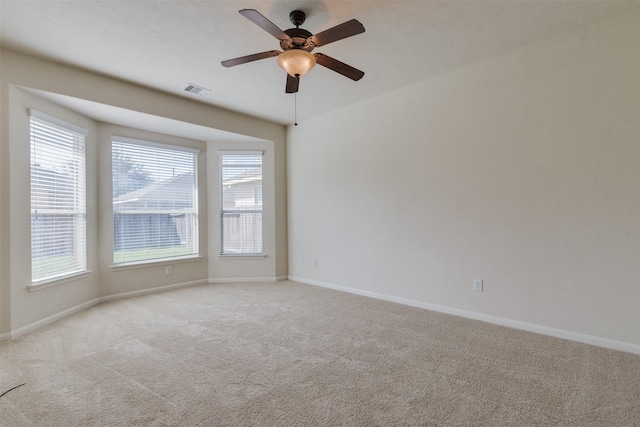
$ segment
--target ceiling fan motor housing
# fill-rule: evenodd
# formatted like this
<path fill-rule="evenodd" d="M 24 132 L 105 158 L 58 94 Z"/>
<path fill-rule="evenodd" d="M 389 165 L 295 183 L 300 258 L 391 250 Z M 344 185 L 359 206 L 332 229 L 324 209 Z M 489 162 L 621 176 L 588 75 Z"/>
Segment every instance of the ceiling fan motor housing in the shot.
<path fill-rule="evenodd" d="M 296 26 L 296 28 L 291 28 L 283 32 L 291 38 L 288 40 L 280 40 L 280 45 L 283 50 L 296 49 L 302 49 L 310 52 L 315 46 L 308 40 L 313 34 L 307 30 L 299 28 L 305 21 L 306 15 L 303 11 L 295 10 L 290 13 L 289 17 L 292 24 Z"/>
<path fill-rule="evenodd" d="M 304 29 L 298 28 L 293 28 L 283 31 L 291 38 L 288 40 L 280 41 L 280 45 L 283 50 L 296 49 L 303 49 L 308 51 L 312 51 L 315 46 L 308 40 L 313 34 L 308 31 Z"/>

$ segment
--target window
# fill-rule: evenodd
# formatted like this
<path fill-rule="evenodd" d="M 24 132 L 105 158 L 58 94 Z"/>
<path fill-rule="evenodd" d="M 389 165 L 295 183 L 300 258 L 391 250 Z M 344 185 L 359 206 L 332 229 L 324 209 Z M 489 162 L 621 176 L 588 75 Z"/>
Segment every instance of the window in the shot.
<path fill-rule="evenodd" d="M 198 236 L 197 167 L 198 151 L 183 147 L 178 147 L 119 138 L 112 139 L 112 181 L 113 185 L 114 259 L 115 264 L 162 260 L 180 257 L 190 257 L 197 256 L 199 252 Z"/>
<path fill-rule="evenodd" d="M 86 189 L 85 166 L 85 130 L 31 109 L 30 114 L 30 186 L 31 212 L 31 259 L 33 283 L 43 282 L 86 271 Z"/>
<path fill-rule="evenodd" d="M 221 255 L 256 254 L 262 254 L 262 152 L 220 152 L 221 176 L 221 251 Z"/>

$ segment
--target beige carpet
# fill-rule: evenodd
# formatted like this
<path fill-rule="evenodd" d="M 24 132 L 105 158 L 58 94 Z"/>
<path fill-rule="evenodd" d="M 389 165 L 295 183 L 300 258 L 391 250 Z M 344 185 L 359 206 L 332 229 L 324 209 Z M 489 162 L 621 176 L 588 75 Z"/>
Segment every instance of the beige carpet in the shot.
<path fill-rule="evenodd" d="M 322 425 L 545 426 L 640 426 L 640 356 L 608 350 L 429 311 L 290 282 L 258 284 L 207 285 L 102 304 L 0 346 L 1 366 L 0 393 L 25 382 L 0 398 L 0 424 L 4 426 L 307 426 Z"/>

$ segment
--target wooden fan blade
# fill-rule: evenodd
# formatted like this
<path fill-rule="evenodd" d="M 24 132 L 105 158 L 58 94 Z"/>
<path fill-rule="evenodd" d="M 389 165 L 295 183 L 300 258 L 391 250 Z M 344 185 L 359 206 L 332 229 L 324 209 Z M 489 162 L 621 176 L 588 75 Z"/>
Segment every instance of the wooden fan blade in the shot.
<path fill-rule="evenodd" d="M 365 32 L 365 28 L 360 22 L 354 19 L 321 32 L 310 37 L 309 39 L 316 47 L 321 46 L 352 36 Z"/>
<path fill-rule="evenodd" d="M 289 40 L 290 38 L 286 33 L 257 11 L 253 9 L 241 9 L 239 13 L 260 27 L 264 30 L 272 35 L 279 40 Z"/>
<path fill-rule="evenodd" d="M 328 56 L 321 53 L 316 53 L 315 55 L 317 63 L 332 70 L 349 78 L 355 81 L 360 80 L 364 76 L 364 72 L 357 69 Z"/>
<path fill-rule="evenodd" d="M 294 93 L 298 92 L 299 84 L 299 77 L 294 77 L 290 75 L 287 72 L 286 88 L 285 92 L 288 93 Z"/>
<path fill-rule="evenodd" d="M 220 62 L 225 67 L 230 67 L 250 62 L 271 57 L 277 56 L 282 52 L 275 50 L 271 50 L 273 51 L 268 51 L 260 53 L 245 56 L 227 60 Z"/>

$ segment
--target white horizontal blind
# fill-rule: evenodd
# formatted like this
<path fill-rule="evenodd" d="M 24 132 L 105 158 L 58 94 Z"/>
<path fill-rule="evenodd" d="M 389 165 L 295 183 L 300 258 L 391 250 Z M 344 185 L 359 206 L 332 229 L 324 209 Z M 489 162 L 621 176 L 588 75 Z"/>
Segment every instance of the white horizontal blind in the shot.
<path fill-rule="evenodd" d="M 198 236 L 197 165 L 197 151 L 182 148 L 114 138 L 112 142 L 112 165 L 114 232 L 114 263 L 118 264 L 144 261 L 168 259 L 175 257 L 196 256 L 199 252 Z"/>
<path fill-rule="evenodd" d="M 262 254 L 262 249 L 262 156 L 262 152 L 220 152 L 222 209 L 221 214 L 221 254 L 225 255 L 240 254 Z"/>
<path fill-rule="evenodd" d="M 42 282 L 86 270 L 86 186 L 85 163 L 85 139 L 84 134 L 41 119 L 32 114 L 30 120 L 30 163 L 31 235 L 32 282 Z"/>

